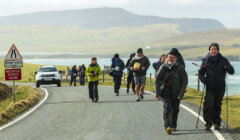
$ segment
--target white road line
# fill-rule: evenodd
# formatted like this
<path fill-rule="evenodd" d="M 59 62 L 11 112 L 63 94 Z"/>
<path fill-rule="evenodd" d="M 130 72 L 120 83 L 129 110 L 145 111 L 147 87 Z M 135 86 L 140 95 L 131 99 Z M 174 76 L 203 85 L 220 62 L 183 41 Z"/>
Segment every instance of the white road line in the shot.
<path fill-rule="evenodd" d="M 36 105 L 31 109 L 19 117 L 12 121 L 1 127 L 0 126 L 0 131 L 5 129 L 9 127 L 23 119 L 29 115 L 42 105 L 46 100 L 48 97 L 48 92 L 45 88 L 41 88 L 45 91 L 45 96 L 43 100 Z"/>
<path fill-rule="evenodd" d="M 198 116 L 198 114 L 196 112 L 184 105 L 180 104 L 180 106 L 189 112 L 197 118 Z M 219 140 L 225 140 L 225 139 L 219 131 L 211 129 L 211 130 L 217 138 Z M 205 125 L 205 122 L 202 116 L 200 114 L 199 118 Z M 146 91 L 144 92 L 149 93 L 156 96 L 156 94 L 152 92 Z"/>

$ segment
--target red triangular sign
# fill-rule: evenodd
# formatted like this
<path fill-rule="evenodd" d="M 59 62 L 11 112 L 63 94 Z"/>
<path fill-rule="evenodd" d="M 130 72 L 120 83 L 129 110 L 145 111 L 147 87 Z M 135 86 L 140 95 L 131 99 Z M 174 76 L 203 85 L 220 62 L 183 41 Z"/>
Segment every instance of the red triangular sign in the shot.
<path fill-rule="evenodd" d="M 7 54 L 5 58 L 5 60 L 22 60 L 23 59 L 21 55 L 15 45 L 16 44 L 13 44 Z"/>

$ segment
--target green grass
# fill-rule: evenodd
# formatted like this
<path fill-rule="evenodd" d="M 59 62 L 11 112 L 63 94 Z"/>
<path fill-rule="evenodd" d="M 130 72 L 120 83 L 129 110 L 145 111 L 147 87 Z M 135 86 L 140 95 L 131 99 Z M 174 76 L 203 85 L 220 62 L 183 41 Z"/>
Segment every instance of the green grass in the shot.
<path fill-rule="evenodd" d="M 16 102 L 13 102 L 11 96 L 7 97 L 9 98 L 0 102 L 0 125 L 1 125 L 11 120 L 15 117 L 21 113 L 25 111 L 37 103 L 41 98 L 41 96 L 38 91 L 34 88 L 30 86 L 16 86 L 15 95 L 16 93 Z"/>

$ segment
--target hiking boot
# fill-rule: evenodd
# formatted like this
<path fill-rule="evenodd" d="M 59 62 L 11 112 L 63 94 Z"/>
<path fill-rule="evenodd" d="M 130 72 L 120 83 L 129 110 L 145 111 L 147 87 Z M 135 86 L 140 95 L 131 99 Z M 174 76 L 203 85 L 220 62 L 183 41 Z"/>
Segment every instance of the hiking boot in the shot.
<path fill-rule="evenodd" d="M 172 134 L 173 130 L 172 128 L 168 127 L 166 130 L 166 131 L 168 134 Z"/>
<path fill-rule="evenodd" d="M 135 101 L 139 102 L 140 100 L 140 98 L 139 98 Z"/>
<path fill-rule="evenodd" d="M 142 95 L 139 96 L 141 97 L 139 98 L 144 99 L 144 96 Z"/>
<path fill-rule="evenodd" d="M 214 124 L 214 129 L 216 130 L 220 130 L 220 125 L 216 124 Z"/>
<path fill-rule="evenodd" d="M 174 130 L 172 131 L 177 131 L 177 129 L 175 128 L 171 128 Z"/>
<path fill-rule="evenodd" d="M 127 93 L 129 93 L 129 89 L 127 89 Z"/>
<path fill-rule="evenodd" d="M 211 129 L 212 124 L 211 126 L 211 124 L 207 124 L 205 125 L 206 129 L 204 130 L 210 131 Z"/>
<path fill-rule="evenodd" d="M 97 98 L 94 98 L 94 103 L 97 103 Z"/>

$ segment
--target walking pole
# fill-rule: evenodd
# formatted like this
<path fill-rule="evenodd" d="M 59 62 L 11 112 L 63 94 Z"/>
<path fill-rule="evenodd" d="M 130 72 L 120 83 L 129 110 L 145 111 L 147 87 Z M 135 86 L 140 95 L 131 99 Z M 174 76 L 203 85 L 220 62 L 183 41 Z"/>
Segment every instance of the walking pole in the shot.
<path fill-rule="evenodd" d="M 227 132 L 228 130 L 228 86 L 226 84 L 226 104 L 227 118 Z M 228 80 L 228 76 L 227 74 L 227 78 Z"/>
<path fill-rule="evenodd" d="M 204 83 L 203 92 L 202 90 L 202 95 L 200 104 L 198 116 L 196 126 L 196 130 L 198 128 L 199 118 L 201 109 L 202 103 L 203 98 L 206 85 Z"/>

